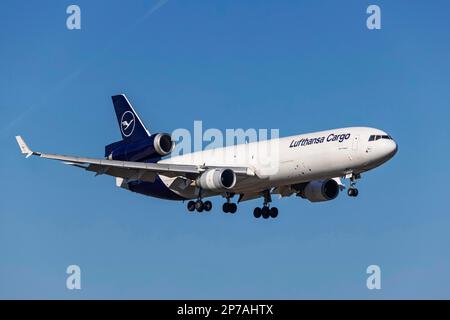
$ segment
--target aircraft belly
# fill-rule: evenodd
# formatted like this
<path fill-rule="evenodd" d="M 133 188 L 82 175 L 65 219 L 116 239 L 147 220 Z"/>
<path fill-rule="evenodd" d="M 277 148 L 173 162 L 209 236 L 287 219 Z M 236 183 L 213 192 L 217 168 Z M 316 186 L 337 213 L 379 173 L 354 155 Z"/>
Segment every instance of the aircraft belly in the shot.
<path fill-rule="evenodd" d="M 185 198 L 181 195 L 174 192 L 169 188 L 167 186 L 158 176 L 154 182 L 138 181 L 133 181 L 128 183 L 128 189 L 134 192 L 153 197 L 170 200 L 184 200 Z"/>

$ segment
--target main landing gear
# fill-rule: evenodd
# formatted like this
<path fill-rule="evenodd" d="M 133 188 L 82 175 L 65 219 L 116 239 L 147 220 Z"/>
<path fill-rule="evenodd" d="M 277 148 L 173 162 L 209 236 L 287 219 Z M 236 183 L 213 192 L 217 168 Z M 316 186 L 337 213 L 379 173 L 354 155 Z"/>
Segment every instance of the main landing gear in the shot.
<path fill-rule="evenodd" d="M 212 209 L 212 205 L 211 201 L 208 200 L 204 202 L 202 200 L 201 193 L 201 189 L 199 192 L 198 198 L 196 201 L 192 201 L 192 200 L 188 202 L 187 207 L 188 211 L 191 212 L 195 211 L 195 210 L 200 213 L 201 212 L 205 211 L 208 212 Z"/>
<path fill-rule="evenodd" d="M 275 219 L 278 215 L 278 209 L 275 207 L 269 207 L 270 202 L 272 202 L 270 192 L 269 190 L 265 190 L 263 194 L 264 198 L 263 208 L 257 207 L 255 208 L 253 212 L 254 217 L 257 218 L 264 217 L 262 218 L 267 219 L 270 217 Z"/>
<path fill-rule="evenodd" d="M 222 208 L 224 213 L 229 213 L 233 214 L 236 213 L 237 209 L 237 207 L 236 203 L 231 203 L 225 202 L 227 203 L 224 203 Z"/>
<path fill-rule="evenodd" d="M 208 212 L 212 209 L 212 205 L 211 201 L 208 200 L 203 202 L 202 199 L 201 194 L 201 190 L 199 193 L 198 199 L 195 201 L 192 200 L 187 203 L 187 208 L 189 212 L 197 211 L 199 213 L 204 211 Z M 233 214 L 236 213 L 237 209 L 237 204 L 233 203 L 230 202 L 230 198 L 235 194 L 227 194 L 226 196 L 227 202 L 223 204 L 223 210 L 225 213 L 229 213 Z"/>
<path fill-rule="evenodd" d="M 237 204 L 235 203 L 231 203 L 230 200 L 230 198 L 234 195 L 228 194 L 227 193 L 226 198 L 227 202 L 224 203 L 222 208 L 224 213 L 229 213 L 233 214 L 236 213 L 237 209 Z"/>
<path fill-rule="evenodd" d="M 263 191 L 264 202 L 262 208 L 258 207 L 254 209 L 253 213 L 255 218 L 259 218 L 261 217 L 265 219 L 278 217 L 278 208 L 274 207 L 270 207 L 270 203 L 272 202 L 270 190 Z M 203 202 L 201 196 L 200 192 L 197 201 L 191 200 L 187 203 L 187 208 L 190 213 L 196 211 L 200 213 L 204 211 L 209 212 L 212 208 L 212 203 L 208 200 Z M 237 204 L 230 201 L 234 194 L 225 194 L 226 202 L 222 205 L 223 212 L 232 214 L 236 213 L 237 209 Z"/>
<path fill-rule="evenodd" d="M 192 200 L 188 202 L 187 207 L 188 211 L 191 212 L 195 211 L 199 212 L 199 213 L 204 211 L 208 212 L 212 209 L 212 205 L 211 201 L 208 200 L 204 202 L 200 199 L 196 200 L 198 201 L 192 201 Z"/>
<path fill-rule="evenodd" d="M 350 186 L 347 193 L 348 193 L 348 196 L 353 197 L 357 197 L 359 192 L 357 188 L 356 187 L 356 180 L 361 178 L 361 175 L 359 174 L 352 174 L 350 178 Z"/>

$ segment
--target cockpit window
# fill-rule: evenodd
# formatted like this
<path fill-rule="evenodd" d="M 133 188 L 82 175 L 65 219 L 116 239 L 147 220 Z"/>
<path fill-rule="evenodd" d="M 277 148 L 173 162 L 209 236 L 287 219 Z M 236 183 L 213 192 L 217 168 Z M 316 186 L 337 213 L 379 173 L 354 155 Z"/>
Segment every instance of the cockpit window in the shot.
<path fill-rule="evenodd" d="M 385 139 L 392 140 L 392 137 L 388 135 L 370 135 L 368 142 L 369 141 L 375 141 L 381 139 Z"/>

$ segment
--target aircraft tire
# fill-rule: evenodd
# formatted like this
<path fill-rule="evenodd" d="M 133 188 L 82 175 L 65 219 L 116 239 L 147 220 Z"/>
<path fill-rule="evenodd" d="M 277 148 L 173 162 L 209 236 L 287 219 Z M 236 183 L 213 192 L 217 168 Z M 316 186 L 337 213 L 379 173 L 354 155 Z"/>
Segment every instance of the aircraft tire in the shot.
<path fill-rule="evenodd" d="M 278 215 L 278 209 L 276 207 L 272 207 L 270 210 L 270 217 L 272 218 L 276 218 Z"/>
<path fill-rule="evenodd" d="M 195 202 L 191 200 L 191 201 L 188 202 L 187 207 L 188 211 L 191 212 L 195 211 L 196 207 L 195 206 Z"/>
<path fill-rule="evenodd" d="M 204 210 L 208 212 L 212 209 L 212 205 L 211 201 L 208 200 L 204 202 L 203 207 L 204 205 Z"/>
<path fill-rule="evenodd" d="M 262 209 L 262 216 L 264 219 L 268 219 L 270 216 L 270 211 L 269 207 L 265 206 Z"/>
<path fill-rule="evenodd" d="M 195 203 L 195 208 L 197 211 L 198 212 L 202 212 L 204 210 L 204 206 L 203 201 L 199 200 L 198 199 Z"/>

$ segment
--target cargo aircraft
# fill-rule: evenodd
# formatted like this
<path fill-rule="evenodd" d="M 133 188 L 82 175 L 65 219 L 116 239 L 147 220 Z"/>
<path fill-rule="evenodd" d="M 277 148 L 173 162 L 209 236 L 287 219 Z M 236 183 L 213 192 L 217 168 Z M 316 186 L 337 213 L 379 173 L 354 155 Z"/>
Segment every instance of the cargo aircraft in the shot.
<path fill-rule="evenodd" d="M 101 159 L 50 154 L 32 151 L 27 145 L 21 136 L 15 136 L 21 150 L 26 157 L 33 156 L 61 161 L 66 164 L 93 172 L 97 175 L 107 175 L 115 177 L 117 186 L 130 191 L 157 198 L 186 201 L 188 211 L 207 212 L 212 209 L 212 202 L 204 199 L 214 196 L 222 196 L 225 200 L 222 208 L 224 212 L 234 214 L 237 210 L 237 203 L 262 197 L 262 206 L 254 209 L 253 214 L 255 218 L 277 218 L 279 209 L 272 205 L 272 195 L 283 197 L 295 195 L 313 202 L 329 201 L 334 199 L 346 188 L 341 179 L 349 179 L 348 196 L 353 197 L 359 196 L 356 181 L 362 174 L 383 164 L 393 157 L 397 151 L 397 144 L 392 137 L 382 130 L 368 127 L 349 127 L 234 145 L 180 155 L 170 155 L 176 146 L 169 133 L 150 133 L 124 94 L 111 97 L 123 140 L 105 146 L 105 158 Z"/>

